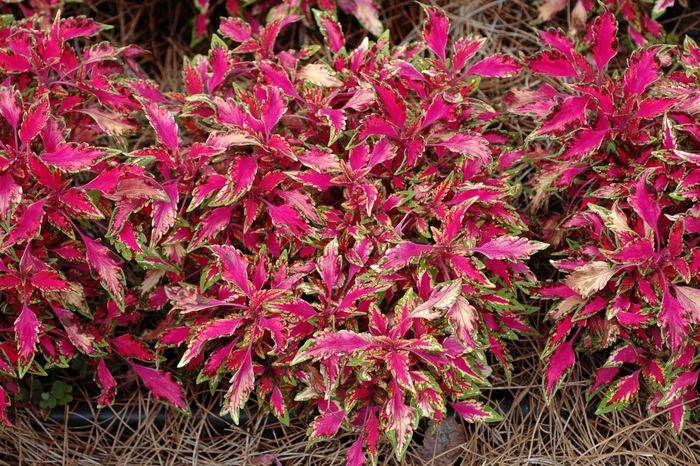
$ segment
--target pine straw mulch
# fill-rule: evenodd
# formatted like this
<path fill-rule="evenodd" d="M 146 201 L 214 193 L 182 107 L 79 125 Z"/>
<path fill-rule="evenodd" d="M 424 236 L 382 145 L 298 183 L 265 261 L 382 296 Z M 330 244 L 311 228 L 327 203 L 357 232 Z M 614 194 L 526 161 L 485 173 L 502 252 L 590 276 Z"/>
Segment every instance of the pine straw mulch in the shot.
<path fill-rule="evenodd" d="M 534 340 L 517 342 L 516 370 L 510 387 L 496 375 L 493 388 L 486 390 L 484 398 L 505 416 L 502 422 L 478 425 L 452 422 L 434 438 L 422 423 L 403 461 L 397 462 L 388 443 L 382 444 L 378 464 L 387 466 L 410 465 L 446 466 L 451 465 L 526 465 L 675 466 L 700 464 L 700 423 L 689 423 L 680 441 L 674 440 L 667 426 L 659 419 L 647 420 L 643 412 L 643 400 L 634 404 L 623 412 L 600 416 L 593 415 L 595 401 L 586 406 L 583 372 L 592 364 L 601 362 L 584 359 L 581 367 L 562 388 L 551 406 L 545 406 L 541 391 L 540 341 Z M 347 435 L 316 443 L 307 450 L 306 431 L 309 423 L 296 421 L 288 427 L 267 416 L 253 414 L 238 426 L 231 424 L 222 427 L 218 416 L 220 400 L 206 395 L 204 387 L 189 386 L 190 399 L 195 415 L 188 418 L 153 401 L 139 389 L 122 402 L 128 406 L 110 421 L 69 428 L 66 423 L 44 421 L 29 408 L 18 407 L 13 410 L 19 433 L 0 433 L 0 466 L 132 466 L 211 466 L 260 465 L 310 466 L 341 465 L 355 437 Z M 144 414 L 138 424 L 128 423 L 125 413 L 133 412 Z M 66 407 L 66 418 L 70 417 L 71 411 Z"/>
<path fill-rule="evenodd" d="M 491 389 L 484 390 L 484 397 L 505 416 L 502 422 L 479 425 L 451 422 L 434 437 L 423 421 L 401 464 L 443 466 L 454 464 L 475 465 L 600 465 L 604 466 L 643 465 L 700 465 L 700 423 L 689 423 L 681 440 L 677 442 L 661 419 L 646 419 L 643 398 L 620 413 L 594 416 L 596 401 L 585 404 L 585 380 L 594 367 L 599 367 L 606 355 L 582 359 L 550 407 L 545 405 L 541 387 L 541 340 L 520 341 L 512 349 L 515 369 L 511 386 L 497 373 Z M 345 454 L 355 438 L 347 434 L 306 447 L 307 422 L 296 422 L 288 427 L 264 415 L 253 415 L 239 426 L 218 423 L 219 401 L 205 394 L 206 388 L 189 385 L 190 403 L 198 414 L 188 418 L 153 401 L 141 391 L 120 391 L 128 408 L 110 421 L 69 428 L 66 422 L 46 421 L 28 407 L 14 406 L 12 410 L 19 432 L 0 432 L 0 466 L 33 465 L 78 466 L 145 465 L 174 466 L 276 465 L 343 465 Z M 138 59 L 140 68 L 166 91 L 180 92 L 182 60 L 207 51 L 208 40 L 190 48 L 192 18 L 195 13 L 190 0 L 93 0 L 88 3 L 71 5 L 64 15 L 85 14 L 114 27 L 100 36 L 118 46 L 135 44 L 150 52 Z M 529 0 L 439 0 L 432 2 L 445 8 L 453 26 L 454 38 L 471 34 L 488 37 L 481 56 L 496 53 L 533 55 L 538 50 L 537 35 L 531 25 L 538 13 Z M 383 0 L 381 18 L 396 45 L 418 39 L 425 14 L 413 0 Z M 699 35 L 700 9 L 683 10 L 677 7 L 662 18 L 666 28 L 681 34 Z M 478 97 L 495 103 L 511 87 L 538 85 L 535 77 L 524 74 L 509 80 L 483 80 Z M 347 41 L 357 45 L 366 33 L 352 20 L 348 25 Z M 390 444 L 384 443 L 379 454 L 379 465 L 397 465 Z M 550 25 L 568 30 L 568 14 L 562 13 Z M 126 422 L 124 412 L 143 412 L 139 424 Z M 309 36 L 309 41 L 318 43 L 318 37 Z M 70 418 L 70 408 L 65 409 L 65 418 Z M 81 398 L 91 399 L 86 390 Z M 216 14 L 211 29 L 215 30 Z M 80 381 L 73 382 L 80 389 Z"/>

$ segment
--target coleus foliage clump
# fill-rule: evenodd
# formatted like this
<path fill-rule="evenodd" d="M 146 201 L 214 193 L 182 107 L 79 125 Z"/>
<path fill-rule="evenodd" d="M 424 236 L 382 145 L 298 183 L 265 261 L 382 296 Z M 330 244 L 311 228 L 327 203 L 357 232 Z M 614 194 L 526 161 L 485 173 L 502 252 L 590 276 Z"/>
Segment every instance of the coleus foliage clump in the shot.
<path fill-rule="evenodd" d="M 643 46 L 649 43 L 664 42 L 666 34 L 663 27 L 657 20 L 669 8 L 674 6 L 676 0 L 657 0 L 653 1 L 645 0 L 577 0 L 571 11 L 571 22 L 574 30 L 585 32 L 590 22 L 589 18 L 595 18 L 607 11 L 611 12 L 627 24 L 627 34 L 635 46 Z M 551 19 L 559 12 L 571 6 L 572 1 L 566 0 L 543 0 L 538 3 L 539 19 L 546 21 Z M 688 0 L 679 0 L 679 4 L 688 8 Z"/>
<path fill-rule="evenodd" d="M 355 17 L 364 28 L 376 37 L 382 33 L 383 26 L 379 18 L 379 11 L 374 0 L 257 0 L 246 2 L 241 6 L 237 0 L 193 0 L 195 7 L 199 13 L 196 17 L 193 32 L 193 42 L 198 41 L 206 37 L 209 20 L 217 7 L 223 3 L 229 15 L 241 18 L 250 25 L 254 34 L 259 35 L 265 25 L 279 19 L 290 21 L 302 20 L 302 30 L 305 36 L 305 27 L 315 27 L 314 10 L 336 17 L 338 8 L 347 14 Z"/>
<path fill-rule="evenodd" d="M 133 289 L 127 288 L 123 267 L 103 239 L 105 231 L 120 226 L 124 215 L 144 198 L 168 199 L 164 191 L 143 168 L 126 163 L 121 154 L 128 134 L 142 128 L 134 117 L 141 107 L 128 86 L 140 87 L 135 80 L 129 85 L 121 58 L 128 59 L 141 50 L 130 48 L 114 49 L 109 43 L 85 44 L 84 38 L 94 37 L 103 27 L 84 17 L 62 19 L 58 13 L 48 28 L 42 28 L 37 15 L 18 22 L 8 15 L 0 18 L 0 236 L 0 422 L 10 424 L 5 412 L 8 401 L 6 390 L 17 393 L 16 381 L 28 373 L 43 375 L 52 367 L 66 367 L 73 359 L 82 359 L 93 371 L 102 390 L 99 405 L 111 404 L 117 383 L 109 369 L 113 362 L 126 361 L 159 398 L 164 398 L 183 411 L 188 411 L 178 384 L 168 375 L 134 361 L 156 362 L 156 356 L 138 337 L 123 333 L 125 327 L 142 319 Z"/>
<path fill-rule="evenodd" d="M 180 366 L 215 388 L 225 379 L 225 408 L 236 419 L 252 393 L 259 405 L 286 421 L 291 411 L 313 415 L 309 439 L 330 438 L 341 428 L 361 434 L 347 455 L 351 466 L 366 463 L 365 451 L 375 461 L 380 436 L 388 436 L 401 458 L 421 417 L 444 419 L 448 404 L 469 421 L 497 419 L 497 414 L 476 399 L 491 370 L 485 357 L 488 351 L 510 371 L 510 358 L 504 341 L 531 330 L 516 296 L 535 280 L 523 260 L 547 245 L 524 238 L 525 227 L 512 202 L 519 190 L 508 170 L 522 155 L 505 149 L 509 135 L 497 130 L 499 114 L 472 96 L 481 77 L 514 76 L 522 67 L 515 59 L 500 55 L 473 60 L 484 39 L 462 39 L 448 53 L 448 20 L 441 10 L 429 7 L 422 41 L 408 47 L 391 48 L 386 34 L 349 52 L 340 26 L 327 12 L 315 12 L 327 46 L 277 52 L 273 46 L 285 20 L 277 19 L 258 32 L 239 18 L 225 18 L 209 53 L 184 64 L 185 93 L 167 96 L 147 91 L 140 102 L 157 136 L 157 144 L 129 153 L 135 164 L 154 174 L 168 196 L 137 212 L 110 234 L 121 242 L 120 250 L 144 258 L 144 266 L 152 266 L 140 288 L 152 307 L 170 309 L 159 345 L 184 347 Z"/>
<path fill-rule="evenodd" d="M 585 57 L 561 31 L 550 30 L 539 35 L 545 50 L 526 60 L 533 73 L 562 80 L 556 87 L 545 83 L 537 90 L 515 90 L 505 101 L 512 112 L 534 116 L 539 126 L 528 136 L 529 156 L 538 170 L 533 180 L 531 200 L 545 239 L 555 247 L 562 258 L 552 263 L 562 272 L 562 279 L 540 290 L 543 296 L 560 300 L 548 315 L 554 324 L 543 355 L 547 365 L 544 375 L 544 388 L 547 398 L 552 397 L 576 359 L 574 350 L 586 352 L 610 349 L 609 361 L 595 372 L 588 394 L 605 393 L 597 411 L 603 413 L 629 405 L 636 397 L 643 382 L 650 389 L 649 412 L 666 412 L 674 433 L 679 434 L 695 403 L 698 372 L 697 346 L 700 341 L 700 284 L 698 278 L 700 259 L 697 200 L 698 166 L 697 144 L 700 139 L 697 122 L 699 48 L 688 38 L 682 51 L 665 45 L 643 48 L 632 54 L 625 69 L 609 71 L 617 51 L 617 21 L 607 12 L 591 23 Z M 677 59 L 687 72 L 668 73 L 664 70 Z M 539 209 L 546 199 L 550 210 Z"/>

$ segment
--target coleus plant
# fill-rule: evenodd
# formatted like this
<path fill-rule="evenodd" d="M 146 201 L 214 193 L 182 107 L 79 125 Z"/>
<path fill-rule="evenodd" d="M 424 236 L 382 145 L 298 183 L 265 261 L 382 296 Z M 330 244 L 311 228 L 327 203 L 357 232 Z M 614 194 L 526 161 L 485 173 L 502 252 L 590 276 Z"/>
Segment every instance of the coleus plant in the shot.
<path fill-rule="evenodd" d="M 348 465 L 365 464 L 367 452 L 375 462 L 379 437 L 389 437 L 400 459 L 421 417 L 443 419 L 449 404 L 468 421 L 494 420 L 499 416 L 476 398 L 490 373 L 487 351 L 509 372 L 511 359 L 504 342 L 531 330 L 517 295 L 535 281 L 524 260 L 547 245 L 524 238 L 525 225 L 512 203 L 519 191 L 509 170 L 523 153 L 506 150 L 510 135 L 497 130 L 499 113 L 472 97 L 481 77 L 514 76 L 522 67 L 514 58 L 497 55 L 472 63 L 484 39 L 467 38 L 457 42 L 448 58 L 448 21 L 443 11 L 429 6 L 422 42 L 408 47 L 390 48 L 386 34 L 349 52 L 340 26 L 327 11 L 315 13 L 326 42 L 322 55 L 317 47 L 278 51 L 273 47 L 284 20 L 277 19 L 259 31 L 239 18 L 225 18 L 208 54 L 184 63 L 185 93 L 164 96 L 144 88 L 142 106 L 158 138 L 155 145 L 129 153 L 135 164 L 154 174 L 169 197 L 133 214 L 130 220 L 109 232 L 126 254 L 142 255 L 148 271 L 141 290 L 152 308 L 169 308 L 159 346 L 184 346 L 180 366 L 215 388 L 226 377 L 225 411 L 235 419 L 253 392 L 258 405 L 286 421 L 291 410 L 313 416 L 309 440 L 334 436 L 340 428 L 361 434 L 347 455 Z"/>
<path fill-rule="evenodd" d="M 179 386 L 170 375 L 134 361 L 154 362 L 157 358 L 139 338 L 118 331 L 142 318 L 132 291 L 127 288 L 123 266 L 103 240 L 108 220 L 118 225 L 119 216 L 147 196 L 165 200 L 168 194 L 140 167 L 125 164 L 121 154 L 128 134 L 140 128 L 133 115 L 141 108 L 126 84 L 126 72 L 119 59 L 141 52 L 132 48 L 116 49 L 105 43 L 76 47 L 77 39 L 94 37 L 103 27 L 84 17 L 62 19 L 58 13 L 47 29 L 40 28 L 41 19 L 35 16 L 19 21 L 3 15 L 0 24 L 0 199 L 0 369 L 0 420 L 4 426 L 11 424 L 4 410 L 8 403 L 7 390 L 17 393 L 17 381 L 27 373 L 43 375 L 52 367 L 66 367 L 71 360 L 81 357 L 92 369 L 102 390 L 98 405 L 109 405 L 114 397 L 116 382 L 110 371 L 111 362 L 126 361 L 154 393 L 184 411 L 188 410 Z"/>
<path fill-rule="evenodd" d="M 589 18 L 594 18 L 608 11 L 616 15 L 618 19 L 627 23 L 627 34 L 635 46 L 644 46 L 653 43 L 666 41 L 666 33 L 661 25 L 657 20 L 669 8 L 674 6 L 675 0 L 577 0 L 571 11 L 571 22 L 574 31 L 585 32 L 589 23 Z M 543 0 L 538 2 L 539 20 L 546 21 L 551 19 L 559 12 L 570 6 L 572 2 L 568 0 Z M 688 4 L 687 0 L 679 0 L 679 4 L 687 8 Z"/>
<path fill-rule="evenodd" d="M 650 391 L 649 412 L 665 412 L 676 436 L 695 405 L 698 358 L 696 354 L 700 325 L 698 275 L 699 259 L 696 199 L 697 155 L 686 149 L 696 147 L 699 139 L 696 123 L 698 48 L 688 39 L 682 53 L 667 45 L 642 48 L 631 55 L 626 69 L 612 72 L 608 69 L 617 52 L 617 21 L 607 12 L 593 21 L 587 35 L 591 40 L 583 45 L 591 59 L 584 57 L 562 31 L 545 31 L 539 36 L 545 50 L 526 60 L 530 69 L 539 75 L 561 80 L 556 86 L 544 84 L 537 90 L 515 90 L 504 102 L 513 113 L 532 115 L 539 126 L 527 137 L 528 154 L 537 169 L 532 181 L 531 203 L 546 240 L 554 246 L 561 259 L 552 262 L 562 273 L 562 279 L 539 290 L 542 295 L 559 300 L 548 315 L 553 325 L 543 356 L 545 361 L 544 392 L 550 400 L 575 362 L 575 352 L 610 351 L 608 361 L 594 373 L 588 395 L 604 392 L 597 411 L 603 413 L 629 405 L 636 397 L 643 382 Z M 664 71 L 678 55 L 689 72 L 669 74 Z M 540 209 L 546 199 L 549 209 Z"/>
<path fill-rule="evenodd" d="M 253 33 L 259 35 L 264 26 L 278 19 L 287 19 L 287 21 L 302 20 L 301 37 L 301 42 L 305 43 L 306 28 L 315 25 L 313 10 L 320 11 L 335 17 L 339 8 L 345 13 L 356 18 L 365 29 L 376 37 L 382 33 L 383 26 L 379 18 L 379 11 L 374 0 L 276 0 L 254 1 L 245 2 L 243 7 L 235 0 L 193 0 L 195 7 L 199 13 L 196 17 L 193 32 L 193 43 L 206 37 L 208 24 L 213 13 L 219 5 L 224 4 L 229 16 L 241 18 L 251 26 Z"/>

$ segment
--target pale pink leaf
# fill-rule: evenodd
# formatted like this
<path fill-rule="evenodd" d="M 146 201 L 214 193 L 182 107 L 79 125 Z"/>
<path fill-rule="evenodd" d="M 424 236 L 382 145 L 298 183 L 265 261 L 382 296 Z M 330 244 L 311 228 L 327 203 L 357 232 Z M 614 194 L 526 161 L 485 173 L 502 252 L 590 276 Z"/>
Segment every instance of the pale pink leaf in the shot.
<path fill-rule="evenodd" d="M 545 243 L 530 241 L 522 237 L 500 236 L 478 247 L 471 249 L 482 254 L 490 259 L 506 259 L 510 260 L 523 259 L 527 258 L 534 253 L 549 246 Z"/>
<path fill-rule="evenodd" d="M 22 102 L 20 93 L 13 87 L 9 88 L 5 87 L 0 87 L 0 113 L 8 122 L 12 127 L 12 128 L 16 130 L 22 113 Z"/>
<path fill-rule="evenodd" d="M 0 175 L 0 217 L 4 223 L 11 214 L 14 209 L 20 204 L 22 196 L 22 189 L 14 180 L 10 173 Z"/>

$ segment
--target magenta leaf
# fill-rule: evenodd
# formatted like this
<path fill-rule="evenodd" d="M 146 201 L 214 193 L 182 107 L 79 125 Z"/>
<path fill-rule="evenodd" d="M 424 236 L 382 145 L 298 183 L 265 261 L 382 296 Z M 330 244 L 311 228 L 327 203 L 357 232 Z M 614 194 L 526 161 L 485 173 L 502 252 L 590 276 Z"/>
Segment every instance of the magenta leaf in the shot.
<path fill-rule="evenodd" d="M 661 211 L 657 201 L 648 190 L 647 185 L 647 180 L 649 172 L 645 171 L 639 178 L 636 184 L 636 188 L 629 198 L 629 203 L 635 211 L 644 221 L 647 226 L 653 231 L 658 239 L 659 232 L 657 224 Z"/>
<path fill-rule="evenodd" d="M 185 414 L 190 415 L 191 411 L 185 398 L 184 392 L 179 381 L 174 380 L 172 374 L 163 372 L 155 369 L 139 365 L 129 361 L 130 366 L 142 380 L 145 387 L 151 391 L 155 399 L 166 403 Z"/>
<path fill-rule="evenodd" d="M 92 271 L 99 279 L 103 286 L 109 293 L 118 305 L 122 309 L 124 305 L 124 285 L 125 281 L 124 272 L 119 263 L 112 259 L 110 251 L 107 247 L 88 237 L 84 236 L 82 238 L 85 244 L 87 261 Z"/>
<path fill-rule="evenodd" d="M 570 370 L 576 360 L 575 354 L 573 350 L 573 340 L 561 344 L 555 349 L 548 361 L 547 366 L 544 372 L 544 388 L 546 399 L 550 401 L 562 382 L 566 372 Z"/>
<path fill-rule="evenodd" d="M 237 42 L 244 42 L 251 38 L 251 28 L 249 24 L 239 18 L 232 17 L 221 18 L 220 26 L 220 30 L 223 35 Z"/>
<path fill-rule="evenodd" d="M 636 396 L 639 389 L 639 376 L 641 368 L 630 375 L 620 378 L 618 382 L 609 389 L 596 411 L 596 415 L 607 413 L 614 410 L 621 409 L 629 405 Z"/>
<path fill-rule="evenodd" d="M 157 105 L 150 101 L 142 100 L 142 104 L 151 125 L 155 131 L 158 141 L 166 146 L 172 151 L 176 151 L 179 146 L 178 137 L 177 133 L 178 129 L 173 116 L 167 109 L 161 106 Z"/>
<path fill-rule="evenodd" d="M 155 360 L 155 354 L 146 346 L 144 342 L 131 335 L 123 335 L 111 339 L 110 342 L 115 351 L 124 359 L 128 359 L 135 358 L 144 361 L 151 361 Z"/>
<path fill-rule="evenodd" d="M 495 422 L 503 420 L 503 417 L 491 408 L 480 402 L 473 400 L 457 402 L 450 402 L 450 404 L 459 415 L 465 420 L 469 422 Z"/>
<path fill-rule="evenodd" d="M 312 423 L 309 429 L 309 436 L 311 439 L 322 438 L 329 438 L 334 436 L 343 422 L 345 421 L 345 410 L 341 409 L 335 402 L 332 401 L 328 403 L 328 409 L 315 419 Z"/>
<path fill-rule="evenodd" d="M 600 74 L 605 67 L 617 53 L 617 21 L 612 13 L 605 11 L 602 15 L 598 16 L 593 22 L 592 29 L 593 44 L 591 48 L 594 60 Z"/>
<path fill-rule="evenodd" d="M 2 245 L 2 249 L 15 244 L 20 243 L 24 240 L 30 240 L 36 237 L 39 233 L 41 229 L 43 220 L 45 200 L 41 200 L 29 206 L 22 215 L 19 221 L 10 231 Z"/>
<path fill-rule="evenodd" d="M 70 172 L 76 172 L 91 167 L 101 158 L 111 153 L 110 151 L 96 148 L 85 144 L 72 144 L 62 144 L 58 146 L 54 152 L 42 154 L 40 157 L 45 163 L 52 165 Z"/>
<path fill-rule="evenodd" d="M 196 330 L 196 337 L 190 342 L 187 350 L 178 365 L 178 367 L 184 367 L 201 352 L 203 346 L 208 342 L 214 339 L 228 337 L 234 333 L 244 318 L 234 318 L 232 319 L 225 319 L 215 320 L 204 325 Z"/>
<path fill-rule="evenodd" d="M 561 52 L 557 50 L 546 50 L 537 54 L 528 60 L 528 66 L 533 72 L 556 77 L 566 77 L 579 78 L 579 72 L 569 59 Z"/>
<path fill-rule="evenodd" d="M 33 104 L 25 114 L 18 133 L 22 144 L 22 150 L 26 149 L 34 138 L 39 134 L 48 121 L 49 115 L 49 100 L 47 94 L 43 94 L 38 101 Z"/>
<path fill-rule="evenodd" d="M 475 75 L 485 77 L 511 77 L 517 75 L 522 68 L 522 65 L 516 61 L 513 57 L 509 57 L 504 55 L 496 54 L 488 57 L 478 62 L 469 68 L 466 72 L 466 74 Z"/>
<path fill-rule="evenodd" d="M 100 408 L 111 405 L 113 403 L 116 392 L 117 385 L 114 378 L 107 368 L 103 358 L 100 356 L 96 372 L 95 379 L 101 390 L 98 402 L 98 408 Z"/>
<path fill-rule="evenodd" d="M 14 330 L 17 336 L 17 347 L 19 352 L 20 376 L 27 370 L 33 359 L 36 351 L 36 345 L 39 340 L 39 333 L 41 329 L 40 323 L 34 311 L 31 310 L 25 301 L 21 312 L 15 321 L 14 326 Z"/>
<path fill-rule="evenodd" d="M 229 413 L 237 425 L 239 421 L 239 411 L 243 406 L 248 398 L 253 388 L 255 379 L 253 369 L 250 345 L 246 351 L 242 365 L 230 380 L 231 385 L 225 396 L 225 404 L 221 414 Z"/>
<path fill-rule="evenodd" d="M 423 35 L 426 44 L 445 64 L 446 60 L 445 50 L 447 43 L 449 26 L 449 22 L 444 12 L 440 8 L 429 6 L 424 8 L 428 15 L 428 18 L 424 24 Z"/>

